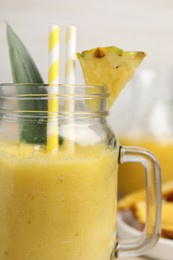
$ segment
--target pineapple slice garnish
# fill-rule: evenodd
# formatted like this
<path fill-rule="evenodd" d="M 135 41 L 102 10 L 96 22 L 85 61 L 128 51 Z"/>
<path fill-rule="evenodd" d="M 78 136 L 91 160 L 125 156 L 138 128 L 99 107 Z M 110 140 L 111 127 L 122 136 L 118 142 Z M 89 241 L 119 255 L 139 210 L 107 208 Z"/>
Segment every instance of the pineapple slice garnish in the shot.
<path fill-rule="evenodd" d="M 120 92 L 133 75 L 135 70 L 142 61 L 146 55 L 144 52 L 127 52 L 120 49 L 116 47 L 110 47 L 96 48 L 86 51 L 81 52 L 83 53 L 77 53 L 77 56 L 81 64 L 84 76 L 85 81 L 87 85 L 104 86 L 108 88 L 110 94 L 108 104 L 109 102 L 109 109 L 117 98 Z"/>

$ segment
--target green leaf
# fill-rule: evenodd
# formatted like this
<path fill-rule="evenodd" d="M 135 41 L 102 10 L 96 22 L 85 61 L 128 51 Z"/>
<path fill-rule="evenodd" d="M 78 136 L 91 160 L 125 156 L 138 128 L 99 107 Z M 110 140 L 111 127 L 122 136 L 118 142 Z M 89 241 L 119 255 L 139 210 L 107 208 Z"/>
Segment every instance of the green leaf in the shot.
<path fill-rule="evenodd" d="M 17 35 L 13 30 L 9 24 L 7 24 L 7 38 L 8 42 L 10 59 L 12 72 L 14 83 L 44 83 L 42 78 L 37 68 L 37 67 L 30 54 L 22 42 Z"/>
<path fill-rule="evenodd" d="M 7 24 L 7 38 L 9 50 L 9 54 L 11 63 L 12 74 L 14 83 L 23 83 L 23 86 L 18 89 L 18 94 L 25 94 L 23 93 L 32 94 L 45 94 L 47 93 L 45 89 L 35 84 L 26 85 L 25 83 L 40 83 L 44 83 L 35 63 L 32 58 L 30 54 L 20 39 L 17 35 L 13 30 L 9 24 Z M 20 119 L 20 141 L 30 143 L 46 143 L 46 120 L 40 121 L 40 119 L 34 119 L 34 123 L 28 120 L 24 120 Z M 19 101 L 18 104 L 20 110 L 24 110 L 26 109 L 32 111 L 47 111 L 47 100 L 26 100 L 24 101 Z M 30 112 L 31 118 L 35 113 Z"/>

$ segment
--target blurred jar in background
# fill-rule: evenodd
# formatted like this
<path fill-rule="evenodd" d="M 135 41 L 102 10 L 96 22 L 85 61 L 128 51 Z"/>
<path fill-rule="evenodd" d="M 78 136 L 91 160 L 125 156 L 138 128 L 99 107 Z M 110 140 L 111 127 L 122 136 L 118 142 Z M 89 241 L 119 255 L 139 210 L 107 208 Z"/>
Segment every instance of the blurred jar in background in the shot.
<path fill-rule="evenodd" d="M 173 179 L 173 69 L 163 71 L 153 70 L 147 70 L 137 71 L 137 72 L 134 78 L 132 79 L 127 87 L 117 102 L 115 117 L 116 119 L 113 124 L 121 144 L 126 145 L 134 145 L 144 147 L 148 149 L 154 153 L 158 159 L 161 167 L 162 177 L 162 183 Z M 119 173 L 119 192 L 121 197 L 129 193 L 144 187 L 145 178 L 144 177 L 144 171 L 141 165 L 128 163 L 120 166 Z M 118 123 L 118 130 L 116 127 L 116 120 Z"/>

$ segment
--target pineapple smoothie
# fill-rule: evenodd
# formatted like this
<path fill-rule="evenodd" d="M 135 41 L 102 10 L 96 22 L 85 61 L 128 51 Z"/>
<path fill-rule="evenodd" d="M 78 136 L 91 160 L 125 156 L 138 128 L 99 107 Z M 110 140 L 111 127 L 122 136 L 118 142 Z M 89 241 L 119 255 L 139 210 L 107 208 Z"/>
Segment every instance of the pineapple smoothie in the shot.
<path fill-rule="evenodd" d="M 118 156 L 117 152 L 99 145 L 83 147 L 77 146 L 74 158 L 67 158 L 66 151 L 61 148 L 56 155 L 51 157 L 46 154 L 45 148 L 35 149 L 33 145 L 27 144 L 8 142 L 1 142 L 0 149 L 0 162 L 1 166 L 0 173 L 0 239 L 1 243 L 0 252 L 0 259 L 27 260 L 73 260 L 109 260 L 115 243 L 116 229 L 116 211 L 117 191 L 116 182 Z"/>

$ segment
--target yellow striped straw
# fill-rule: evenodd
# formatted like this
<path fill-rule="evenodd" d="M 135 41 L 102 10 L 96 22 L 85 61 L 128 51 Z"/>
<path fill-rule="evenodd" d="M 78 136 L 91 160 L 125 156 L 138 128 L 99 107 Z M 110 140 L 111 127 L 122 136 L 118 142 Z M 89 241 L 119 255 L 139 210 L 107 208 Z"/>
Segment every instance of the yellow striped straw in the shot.
<path fill-rule="evenodd" d="M 75 84 L 75 70 L 76 50 L 76 27 L 74 26 L 69 26 L 67 27 L 66 36 L 66 55 L 65 74 L 65 83 L 67 84 L 71 84 L 71 85 Z M 68 100 L 66 100 L 65 104 L 65 108 L 66 112 L 71 113 L 72 113 L 71 117 L 68 120 L 68 136 L 70 141 L 68 145 L 69 152 L 72 153 L 74 152 L 74 122 L 73 113 L 75 108 L 74 97 L 74 86 L 68 88 L 68 93 L 67 93 L 69 96 Z"/>
<path fill-rule="evenodd" d="M 49 41 L 49 65 L 48 82 L 50 86 L 49 85 L 48 98 L 49 96 L 48 105 L 48 116 L 47 137 L 47 151 L 48 153 L 55 152 L 58 150 L 58 115 L 57 117 L 58 109 L 58 100 L 57 96 L 58 92 L 58 87 L 53 85 L 60 83 L 59 82 L 59 27 L 55 25 L 50 26 Z"/>

